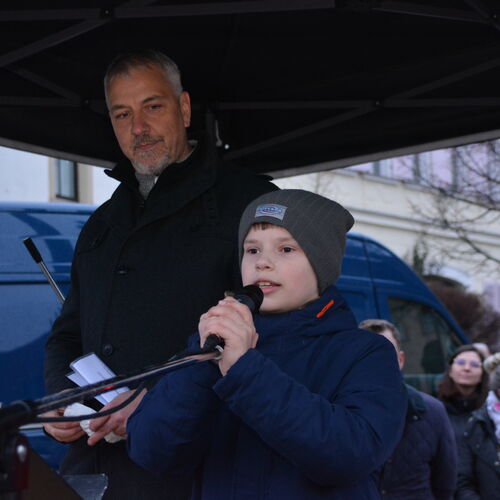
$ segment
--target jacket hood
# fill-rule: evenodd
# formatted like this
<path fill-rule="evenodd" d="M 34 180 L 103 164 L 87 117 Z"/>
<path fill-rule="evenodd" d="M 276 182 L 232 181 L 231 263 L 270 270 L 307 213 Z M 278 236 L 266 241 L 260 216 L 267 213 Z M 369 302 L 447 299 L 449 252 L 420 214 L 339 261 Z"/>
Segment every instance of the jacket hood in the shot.
<path fill-rule="evenodd" d="M 304 336 L 309 337 L 334 334 L 340 331 L 351 330 L 357 330 L 357 322 L 351 310 L 335 285 L 330 285 L 320 297 L 302 309 L 279 314 L 258 314 L 254 320 L 257 332 L 262 336 L 266 338 L 282 334 L 285 330 L 288 336 Z"/>

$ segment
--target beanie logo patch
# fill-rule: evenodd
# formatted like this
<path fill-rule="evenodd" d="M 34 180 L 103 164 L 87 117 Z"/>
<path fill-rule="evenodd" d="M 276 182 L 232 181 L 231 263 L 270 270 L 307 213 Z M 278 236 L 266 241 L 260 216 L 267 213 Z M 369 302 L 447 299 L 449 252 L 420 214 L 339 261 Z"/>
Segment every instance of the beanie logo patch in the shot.
<path fill-rule="evenodd" d="M 265 205 L 260 205 L 256 208 L 255 217 L 261 217 L 265 216 L 269 217 L 273 217 L 282 221 L 285 215 L 287 207 L 282 205 L 276 204 L 263 204 Z"/>

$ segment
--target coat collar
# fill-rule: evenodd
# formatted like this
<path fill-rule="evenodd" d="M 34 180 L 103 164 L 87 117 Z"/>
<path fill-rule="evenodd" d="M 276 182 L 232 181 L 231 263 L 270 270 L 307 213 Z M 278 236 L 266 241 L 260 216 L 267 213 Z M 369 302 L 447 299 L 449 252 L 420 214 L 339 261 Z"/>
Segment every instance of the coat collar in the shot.
<path fill-rule="evenodd" d="M 482 407 L 474 411 L 469 418 L 467 428 L 471 428 L 469 427 L 473 425 L 475 421 L 477 424 L 483 428 L 485 434 L 489 434 L 493 440 L 496 440 L 495 431 L 494 425 L 487 412 L 486 406 L 482 406 Z"/>
<path fill-rule="evenodd" d="M 426 409 L 424 401 L 418 390 L 406 384 L 405 385 L 408 397 L 407 420 L 420 420 L 426 411 Z"/>
<path fill-rule="evenodd" d="M 304 308 L 280 314 L 260 314 L 256 316 L 255 323 L 257 331 L 267 338 L 274 336 L 281 336 L 285 330 L 288 338 L 295 336 L 318 336 L 326 334 L 333 334 L 339 331 L 356 330 L 358 325 L 352 312 L 336 287 L 331 284 L 319 298 Z"/>
<path fill-rule="evenodd" d="M 123 195 L 126 191 L 131 205 L 130 210 L 135 210 L 139 207 L 143 207 L 143 212 L 136 228 L 141 227 L 161 218 L 171 215 L 205 192 L 214 185 L 217 175 L 217 153 L 214 147 L 210 147 L 205 138 L 201 138 L 192 154 L 185 161 L 168 166 L 159 177 L 147 200 L 143 200 L 138 189 L 138 183 L 132 166 L 128 160 L 120 162 L 111 170 L 106 171 L 107 175 L 121 182 L 110 201 L 109 216 L 114 222 L 130 220 L 134 217 L 124 217 Z"/>

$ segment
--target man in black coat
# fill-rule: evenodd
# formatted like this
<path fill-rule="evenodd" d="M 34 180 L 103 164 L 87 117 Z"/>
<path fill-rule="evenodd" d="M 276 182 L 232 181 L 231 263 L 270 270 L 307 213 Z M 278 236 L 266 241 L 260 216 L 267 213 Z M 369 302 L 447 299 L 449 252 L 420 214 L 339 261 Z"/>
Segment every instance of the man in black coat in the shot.
<path fill-rule="evenodd" d="M 186 131 L 190 123 L 190 97 L 182 88 L 178 67 L 163 54 L 153 51 L 141 51 L 117 57 L 111 64 L 105 78 L 106 98 L 115 135 L 127 160 L 105 173 L 121 182 L 111 199 L 98 208 L 83 228 L 75 249 L 70 291 L 46 345 L 45 370 L 47 391 L 51 393 L 73 386 L 66 377 L 70 362 L 83 354 L 95 351 L 115 373 L 122 373 L 164 361 L 183 348 L 187 337 L 196 330 L 199 316 L 223 297 L 223 291 L 239 286 L 237 231 L 240 215 L 248 203 L 259 195 L 277 188 L 267 178 L 222 163 L 212 146 L 202 139 L 196 145 L 188 141 Z M 126 421 L 143 396 L 144 390 L 140 397 L 113 415 L 94 420 L 90 427 L 96 432 L 88 441 L 78 423 L 45 424 L 45 431 L 59 441 L 72 443 L 60 470 L 66 474 L 106 473 L 110 482 L 105 498 L 133 499 L 183 498 L 188 488 L 178 479 L 154 478 L 131 462 L 126 455 L 124 443 L 110 444 L 101 439 L 110 432 L 125 437 Z M 103 408 L 110 408 L 125 400 L 130 393 L 123 393 Z"/>
<path fill-rule="evenodd" d="M 443 404 L 435 398 L 407 385 L 408 405 L 405 426 L 402 437 L 391 457 L 383 466 L 379 484 L 379 490 L 382 499 L 393 500 L 431 500 L 452 500 L 456 486 L 457 474 L 457 451 L 453 431 Z M 369 319 L 362 322 L 359 327 L 379 334 L 387 338 L 395 348 L 400 368 L 404 366 L 404 353 L 401 349 L 401 340 L 400 333 L 394 325 L 386 320 Z"/>

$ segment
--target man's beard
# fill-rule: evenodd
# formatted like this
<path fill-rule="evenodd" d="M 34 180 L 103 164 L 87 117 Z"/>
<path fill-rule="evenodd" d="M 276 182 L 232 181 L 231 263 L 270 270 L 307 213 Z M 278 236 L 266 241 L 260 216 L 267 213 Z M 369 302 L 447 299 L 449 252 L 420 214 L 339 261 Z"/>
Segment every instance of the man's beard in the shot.
<path fill-rule="evenodd" d="M 153 150 L 144 152 L 143 153 L 139 152 L 131 161 L 134 168 L 139 174 L 152 175 L 159 176 L 171 162 L 168 153 L 163 151 L 158 151 Z M 140 144 L 147 144 L 163 142 L 162 138 L 155 138 L 144 134 L 137 137 L 134 142 L 134 151 Z M 141 162 L 141 155 L 145 159 Z"/>
<path fill-rule="evenodd" d="M 157 160 L 153 163 L 142 163 L 135 159 L 131 162 L 136 172 L 140 174 L 152 175 L 159 176 L 165 169 L 170 163 L 168 155 L 165 155 Z"/>

